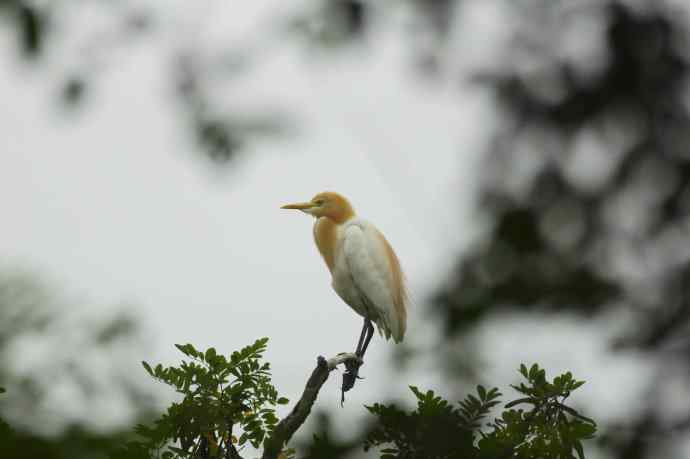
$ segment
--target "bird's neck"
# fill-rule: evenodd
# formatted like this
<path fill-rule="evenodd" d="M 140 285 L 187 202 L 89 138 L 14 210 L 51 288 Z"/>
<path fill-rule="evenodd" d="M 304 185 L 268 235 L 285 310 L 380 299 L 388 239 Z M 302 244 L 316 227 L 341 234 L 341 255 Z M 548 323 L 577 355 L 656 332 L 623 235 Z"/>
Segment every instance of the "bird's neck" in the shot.
<path fill-rule="evenodd" d="M 339 223 L 329 217 L 321 217 L 315 222 L 314 229 L 314 239 L 319 251 L 331 272 L 333 272 L 335 264 L 335 255 L 337 243 Z"/>
<path fill-rule="evenodd" d="M 354 210 L 352 208 L 349 204 L 346 206 L 342 206 L 336 210 L 328 213 L 323 217 L 332 221 L 333 223 L 338 225 L 346 222 L 355 216 Z"/>

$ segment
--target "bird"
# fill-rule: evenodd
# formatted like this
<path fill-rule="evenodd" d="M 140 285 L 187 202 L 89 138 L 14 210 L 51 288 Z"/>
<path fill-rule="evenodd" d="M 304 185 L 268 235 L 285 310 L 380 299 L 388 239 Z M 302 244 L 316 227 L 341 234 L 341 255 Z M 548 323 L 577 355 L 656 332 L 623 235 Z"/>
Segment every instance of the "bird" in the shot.
<path fill-rule="evenodd" d="M 310 201 L 284 205 L 280 208 L 299 210 L 316 218 L 313 228 L 314 241 L 331 275 L 331 286 L 341 299 L 363 318 L 363 324 L 355 353 L 361 362 L 374 334 L 374 323 L 380 334 L 387 340 L 393 339 L 396 344 L 402 342 L 406 333 L 409 296 L 404 275 L 397 255 L 382 233 L 370 222 L 357 216 L 351 203 L 342 195 L 332 191 L 317 193 Z"/>

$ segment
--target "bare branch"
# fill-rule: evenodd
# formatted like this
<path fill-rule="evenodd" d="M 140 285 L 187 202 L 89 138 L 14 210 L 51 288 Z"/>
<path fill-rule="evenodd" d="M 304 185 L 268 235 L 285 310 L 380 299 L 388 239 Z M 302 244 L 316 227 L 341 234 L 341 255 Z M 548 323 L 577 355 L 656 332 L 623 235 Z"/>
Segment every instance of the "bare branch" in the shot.
<path fill-rule="evenodd" d="M 308 416 L 322 386 L 326 381 L 331 371 L 339 365 L 349 361 L 362 362 L 354 353 L 342 353 L 328 360 L 320 355 L 317 360 L 317 365 L 306 384 L 303 394 L 290 413 L 278 423 L 270 438 L 265 441 L 262 459 L 276 459 L 284 447 L 294 434 L 305 421 Z"/>

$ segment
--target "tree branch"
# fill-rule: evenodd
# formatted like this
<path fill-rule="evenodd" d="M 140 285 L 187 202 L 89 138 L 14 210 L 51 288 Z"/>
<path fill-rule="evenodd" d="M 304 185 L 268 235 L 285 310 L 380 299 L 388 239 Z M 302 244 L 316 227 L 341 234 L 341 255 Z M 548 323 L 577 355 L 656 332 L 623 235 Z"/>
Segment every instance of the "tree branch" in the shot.
<path fill-rule="evenodd" d="M 317 357 L 317 365 L 307 382 L 305 389 L 300 399 L 289 414 L 278 423 L 271 436 L 264 443 L 264 451 L 261 459 L 276 459 L 284 447 L 294 434 L 305 421 L 308 416 L 321 388 L 328 378 L 330 372 L 340 364 L 350 361 L 362 362 L 354 353 L 342 353 L 328 360 L 321 356 Z"/>

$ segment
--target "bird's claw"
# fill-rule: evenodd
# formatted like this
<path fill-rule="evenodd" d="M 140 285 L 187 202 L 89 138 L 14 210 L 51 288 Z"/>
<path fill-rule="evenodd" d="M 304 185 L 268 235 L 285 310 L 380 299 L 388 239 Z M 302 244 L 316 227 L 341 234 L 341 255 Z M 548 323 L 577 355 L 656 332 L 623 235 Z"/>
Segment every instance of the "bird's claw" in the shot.
<path fill-rule="evenodd" d="M 355 360 L 349 360 L 345 362 L 346 371 L 343 373 L 343 377 L 341 389 L 341 407 L 344 403 L 345 399 L 345 393 L 353 388 L 357 379 L 365 379 L 358 375 L 359 369 L 363 363 L 361 359 Z"/>

